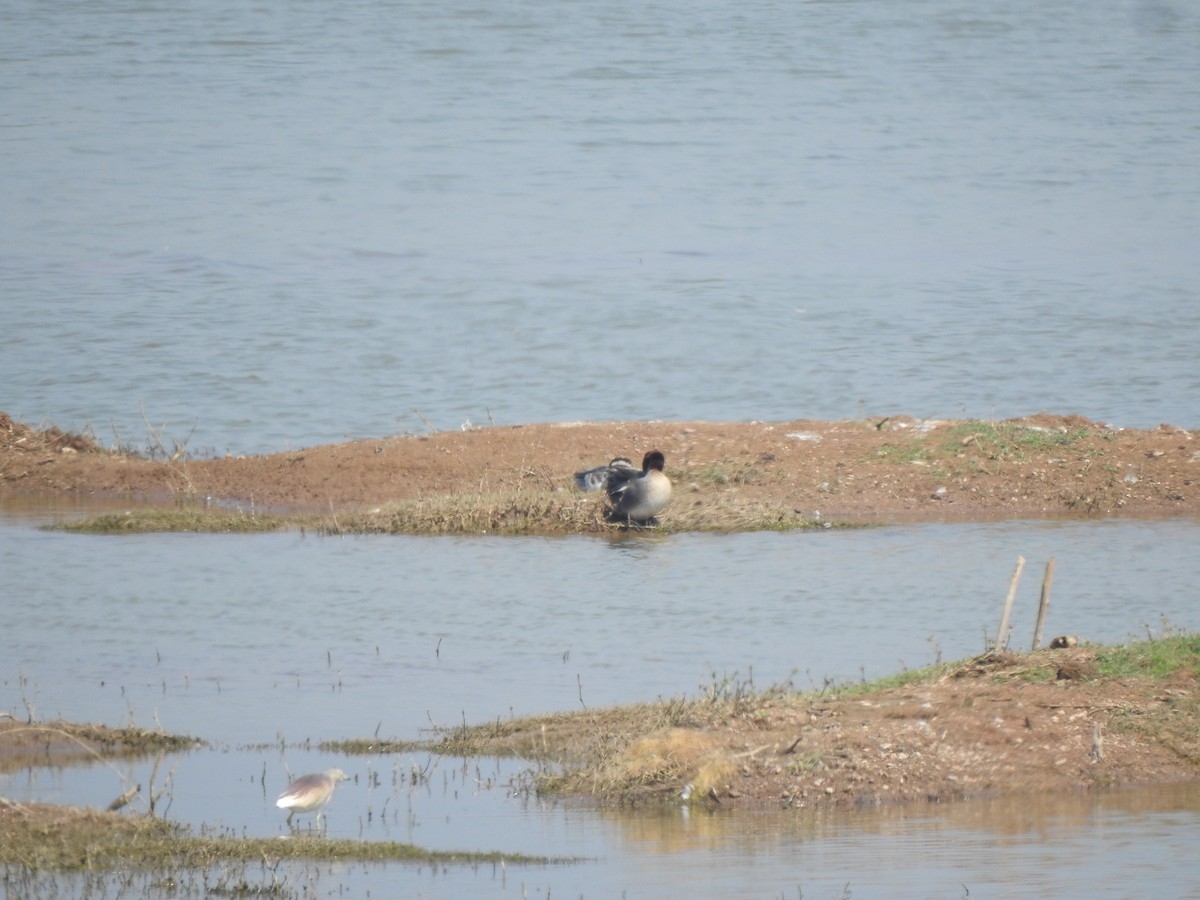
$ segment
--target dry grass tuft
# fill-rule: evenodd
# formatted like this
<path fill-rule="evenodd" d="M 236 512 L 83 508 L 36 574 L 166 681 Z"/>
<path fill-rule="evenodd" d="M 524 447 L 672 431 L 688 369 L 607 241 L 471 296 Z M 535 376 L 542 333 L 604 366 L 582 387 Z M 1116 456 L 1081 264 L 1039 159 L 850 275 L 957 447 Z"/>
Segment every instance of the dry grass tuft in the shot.
<path fill-rule="evenodd" d="M 621 753 L 612 755 L 589 773 L 586 779 L 592 793 L 606 796 L 618 791 L 626 796 L 645 792 L 654 793 L 677 791 L 681 785 L 691 784 L 694 791 L 703 794 L 727 784 L 735 773 L 735 766 L 727 751 L 707 732 L 676 728 L 672 728 L 636 740 Z"/>
<path fill-rule="evenodd" d="M 607 521 L 605 501 L 600 497 L 562 490 L 542 489 L 493 493 L 441 495 L 364 511 L 345 513 L 322 517 L 313 526 L 320 534 L 496 534 L 500 535 L 557 534 L 614 534 L 630 529 Z M 781 505 L 742 500 L 735 494 L 688 495 L 680 495 L 659 518 L 659 524 L 643 529 L 660 533 L 700 532 L 725 532 L 810 529 L 826 526 Z"/>
<path fill-rule="evenodd" d="M 359 511 L 323 517 L 313 527 L 321 534 L 497 534 L 512 535 L 554 533 L 589 533 L 609 528 L 600 509 L 583 496 L 569 492 L 537 490 L 493 493 L 440 495 L 392 505 L 368 511 Z"/>
<path fill-rule="evenodd" d="M 47 452 L 77 452 L 82 453 L 99 452 L 100 448 L 92 435 L 86 434 L 65 432 L 56 427 L 36 429 L 14 421 L 6 414 L 0 411 L 0 449 L 42 453 Z"/>
<path fill-rule="evenodd" d="M 180 504 L 173 508 L 147 507 L 52 525 L 53 529 L 81 533 L 106 534 L 165 532 L 242 533 L 273 531 L 288 528 L 309 529 L 327 537 L 359 534 L 432 535 L 555 535 L 578 534 L 613 535 L 631 531 L 654 533 L 780 531 L 834 527 L 830 524 L 807 519 L 788 508 L 764 503 L 740 501 L 736 496 L 712 496 L 689 503 L 679 502 L 661 516 L 658 525 L 632 528 L 606 520 L 606 505 L 597 498 L 565 491 L 522 492 L 441 495 L 365 510 L 354 510 L 317 516 L 308 514 L 282 515 Z"/>
<path fill-rule="evenodd" d="M 468 756 L 513 754 L 549 765 L 538 773 L 536 781 L 539 791 L 557 794 L 587 794 L 606 802 L 676 794 L 689 782 L 699 797 L 713 788 L 719 791 L 732 780 L 736 767 L 731 754 L 715 739 L 715 728 L 753 707 L 762 698 L 730 700 L 672 698 L 632 706 L 545 715 L 473 726 L 455 727 L 440 733 L 440 739 L 427 745 L 427 749 L 443 754 Z"/>

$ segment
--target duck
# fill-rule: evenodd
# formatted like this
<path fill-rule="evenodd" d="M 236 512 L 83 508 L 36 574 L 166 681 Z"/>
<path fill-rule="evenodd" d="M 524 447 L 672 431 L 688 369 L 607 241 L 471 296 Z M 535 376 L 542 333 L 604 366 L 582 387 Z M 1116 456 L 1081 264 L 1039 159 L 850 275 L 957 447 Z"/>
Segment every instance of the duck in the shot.
<path fill-rule="evenodd" d="M 644 455 L 641 470 L 634 466 L 628 458 L 618 456 L 607 465 L 575 473 L 575 482 L 584 491 L 605 490 L 611 505 L 608 515 L 609 521 L 630 524 L 655 524 L 655 518 L 669 503 L 672 491 L 671 482 L 664 472 L 665 455 L 655 448 Z"/>

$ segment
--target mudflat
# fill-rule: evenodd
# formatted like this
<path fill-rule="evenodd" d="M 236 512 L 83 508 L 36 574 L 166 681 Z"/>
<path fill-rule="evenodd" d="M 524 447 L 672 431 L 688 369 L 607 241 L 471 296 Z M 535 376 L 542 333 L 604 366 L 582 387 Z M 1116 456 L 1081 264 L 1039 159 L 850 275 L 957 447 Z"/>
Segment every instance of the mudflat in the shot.
<path fill-rule="evenodd" d="M 649 448 L 664 451 L 676 495 L 662 519 L 666 527 L 684 531 L 713 506 L 767 507 L 782 515 L 872 523 L 1078 516 L 1167 516 L 1200 514 L 1200 443 L 1189 429 L 1166 424 L 1147 430 L 1113 428 L 1078 416 L 1041 414 L 1004 422 L 918 420 L 903 416 L 842 422 L 798 421 L 765 423 L 641 422 L 535 424 L 392 436 L 243 457 L 194 459 L 178 446 L 149 457 L 105 448 L 93 436 L 25 426 L 0 412 L 0 493 L 99 496 L 169 501 L 202 498 L 292 513 L 323 513 L 364 509 L 441 497 L 556 495 L 566 504 L 595 502 L 573 486 L 572 473 L 623 456 L 639 461 Z"/>

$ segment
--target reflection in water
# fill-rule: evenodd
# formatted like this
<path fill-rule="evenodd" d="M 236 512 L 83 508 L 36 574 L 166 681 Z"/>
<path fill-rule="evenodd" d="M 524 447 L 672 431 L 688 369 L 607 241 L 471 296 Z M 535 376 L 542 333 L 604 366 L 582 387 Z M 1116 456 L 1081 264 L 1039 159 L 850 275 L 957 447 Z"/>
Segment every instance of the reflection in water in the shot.
<path fill-rule="evenodd" d="M 996 846 L 1017 846 L 1054 834 L 1089 830 L 1104 822 L 1149 817 L 1168 821 L 1173 814 L 1182 814 L 1200 828 L 1200 785 L 1173 785 L 1117 789 L 1092 793 L 1044 793 L 933 804 L 884 805 L 853 809 L 797 810 L 725 810 L 708 806 L 684 806 L 656 809 L 597 808 L 596 815 L 619 827 L 621 838 L 642 853 L 674 854 L 721 846 L 755 853 L 803 842 L 835 840 L 851 835 L 896 839 L 906 837 L 934 842 L 956 833 L 980 832 Z"/>
<path fill-rule="evenodd" d="M 650 529 L 617 529 L 598 538 L 609 549 L 622 554 L 628 554 L 631 558 L 639 560 L 647 559 L 670 543 L 670 536 L 663 532 Z"/>
<path fill-rule="evenodd" d="M 212 834 L 286 834 L 273 798 L 286 778 L 283 762 L 297 770 L 337 763 L 350 775 L 329 809 L 331 836 L 409 842 L 436 850 L 497 850 L 580 860 L 551 866 L 324 866 L 314 895 L 418 892 L 423 896 L 617 896 L 784 896 L 839 897 L 847 886 L 855 896 L 962 897 L 964 885 L 973 896 L 1144 896 L 1148 884 L 1161 896 L 1184 896 L 1200 886 L 1192 863 L 1200 829 L 1200 786 L 1190 785 L 847 810 L 732 810 L 691 807 L 629 809 L 542 800 L 524 790 L 521 761 L 442 758 L 415 753 L 345 758 L 289 747 L 282 757 L 278 750 L 202 750 L 165 761 L 176 774 L 165 813 L 170 819 L 206 825 Z M 94 805 L 89 790 L 106 803 L 115 791 L 113 773 L 101 765 L 9 773 L 0 792 L 20 802 L 35 798 Z M 120 769 L 145 784 L 149 761 Z M 281 869 L 294 879 L 308 869 L 295 864 Z"/>
<path fill-rule="evenodd" d="M 1144 896 L 1148 889 L 1161 896 L 1188 896 L 1200 887 L 1200 875 L 1190 862 L 1200 831 L 1200 786 L 1192 785 L 1121 790 L 1097 794 L 1039 795 L 935 805 L 820 812 L 789 811 L 733 812 L 666 811 L 661 814 L 604 809 L 597 814 L 619 827 L 623 850 L 639 858 L 663 856 L 662 869 L 676 872 L 702 870 L 698 881 L 724 885 L 732 896 L 780 896 L 801 887 L 803 896 L 839 896 L 847 885 L 855 896 L 963 897 L 973 896 Z"/>

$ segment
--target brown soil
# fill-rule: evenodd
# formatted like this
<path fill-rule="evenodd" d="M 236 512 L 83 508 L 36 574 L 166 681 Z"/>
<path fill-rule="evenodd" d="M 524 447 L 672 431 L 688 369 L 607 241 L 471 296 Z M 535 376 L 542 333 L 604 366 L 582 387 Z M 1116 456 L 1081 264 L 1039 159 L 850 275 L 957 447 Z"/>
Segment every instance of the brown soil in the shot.
<path fill-rule="evenodd" d="M 1155 515 L 1200 514 L 1200 444 L 1188 430 L 1165 424 L 1151 430 L 1113 430 L 1080 417 L 1043 415 L 1001 423 L 919 421 L 901 417 L 873 421 L 762 423 L 604 423 L 542 424 L 380 438 L 245 458 L 152 460 L 103 450 L 85 436 L 29 429 L 0 412 L 0 495 L 74 495 L 162 500 L 196 496 L 293 511 L 332 512 L 444 495 L 512 491 L 550 486 L 569 492 L 573 472 L 621 455 L 636 459 L 653 446 L 663 450 L 677 489 L 673 509 L 701 506 L 719 495 L 750 503 L 770 503 L 827 519 L 876 522 L 1044 517 L 1067 515 Z"/>
<path fill-rule="evenodd" d="M 1200 776 L 1200 645 L 1193 639 L 1193 656 L 1166 681 L 1143 676 L 1098 678 L 1095 649 L 1081 647 L 1024 654 L 990 654 L 942 670 L 914 684 L 860 693 L 852 689 L 817 697 L 786 692 L 717 701 L 673 701 L 619 709 L 572 713 L 487 725 L 444 738 L 447 750 L 483 753 L 504 750 L 537 757 L 557 753 L 586 762 L 553 785 L 555 789 L 625 803 L 678 798 L 690 792 L 692 801 L 722 807 L 829 808 L 903 802 L 934 802 L 1019 792 L 1070 792 L 1131 785 L 1195 782 Z"/>
<path fill-rule="evenodd" d="M 861 697 L 806 704 L 797 709 L 787 700 L 737 716 L 717 738 L 735 763 L 735 773 L 712 787 L 719 802 L 772 803 L 801 807 L 874 804 L 899 801 L 939 801 L 1013 792 L 1064 792 L 1122 785 L 1192 781 L 1200 777 L 1200 746 L 1196 741 L 1198 688 L 1194 672 L 1166 685 L 1148 680 L 1090 681 L 1088 651 L 1069 651 L 1057 665 L 1058 677 L 1048 682 L 1027 682 L 1017 674 L 1037 667 L 1025 658 L 983 660 L 930 684 Z M 1164 729 L 1183 725 L 1177 740 L 1165 739 Z"/>

